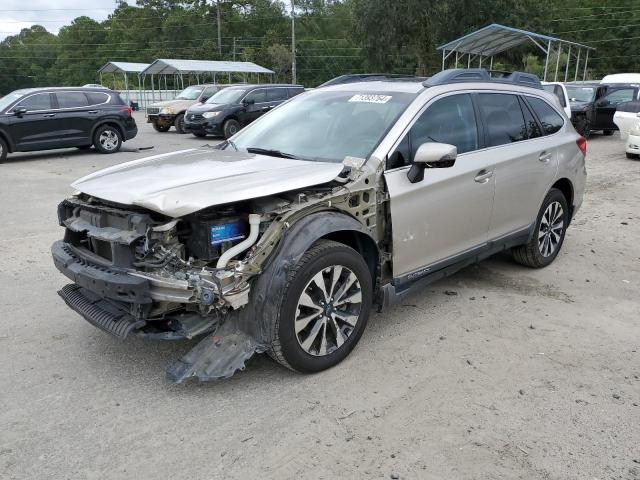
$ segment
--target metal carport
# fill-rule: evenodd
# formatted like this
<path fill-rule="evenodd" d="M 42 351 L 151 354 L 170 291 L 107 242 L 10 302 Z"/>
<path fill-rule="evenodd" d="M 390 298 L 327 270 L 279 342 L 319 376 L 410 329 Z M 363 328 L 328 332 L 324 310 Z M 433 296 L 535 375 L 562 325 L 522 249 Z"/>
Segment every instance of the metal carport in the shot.
<path fill-rule="evenodd" d="M 511 48 L 530 42 L 536 45 L 545 55 L 544 80 L 546 80 L 550 68 L 549 63 L 551 53 L 555 50 L 557 54 L 555 69 L 553 80 L 557 82 L 561 53 L 564 47 L 568 48 L 568 60 L 565 68 L 564 77 L 565 83 L 569 78 L 569 66 L 572 56 L 576 59 L 574 80 L 577 80 L 581 57 L 584 51 L 584 63 L 582 80 L 585 80 L 586 76 L 589 54 L 594 48 L 581 44 L 545 35 L 514 28 L 498 24 L 492 24 L 440 46 L 436 49 L 442 51 L 442 69 L 445 70 L 446 60 L 455 53 L 455 64 L 457 68 L 459 60 L 464 61 L 464 56 L 467 56 L 467 67 L 471 66 L 472 61 L 479 57 L 479 66 L 482 67 L 483 58 L 489 60 L 489 69 L 492 69 L 494 56 Z"/>
<path fill-rule="evenodd" d="M 112 73 L 114 83 L 113 88 L 116 89 L 115 78 L 115 74 L 122 74 L 124 79 L 127 101 L 128 104 L 130 100 L 129 84 L 128 81 L 128 75 L 135 74 L 138 80 L 138 89 L 142 91 L 140 73 L 151 64 L 145 63 L 123 62 L 111 61 L 100 68 L 98 71 L 100 78 L 100 85 L 103 81 L 103 74 Z"/>

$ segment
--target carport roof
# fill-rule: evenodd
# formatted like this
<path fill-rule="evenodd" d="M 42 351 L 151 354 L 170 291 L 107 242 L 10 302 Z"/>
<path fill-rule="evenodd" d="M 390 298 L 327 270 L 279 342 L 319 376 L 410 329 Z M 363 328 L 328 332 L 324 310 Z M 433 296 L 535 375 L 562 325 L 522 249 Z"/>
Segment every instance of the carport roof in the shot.
<path fill-rule="evenodd" d="M 98 73 L 134 73 L 139 74 L 151 64 L 145 63 L 121 62 L 111 61 L 102 66 L 98 71 Z"/>
<path fill-rule="evenodd" d="M 181 74 L 214 73 L 274 73 L 273 71 L 251 62 L 217 61 L 178 59 L 157 59 L 140 73 L 145 74 Z"/>
<path fill-rule="evenodd" d="M 595 50 L 595 48 L 580 44 L 545 35 L 514 28 L 498 24 L 492 24 L 440 46 L 436 49 L 440 50 L 455 51 L 464 54 L 492 56 L 521 44 L 531 41 L 535 43 L 541 41 L 546 43 L 551 42 L 559 42 L 563 44 L 571 45 L 590 50 Z"/>

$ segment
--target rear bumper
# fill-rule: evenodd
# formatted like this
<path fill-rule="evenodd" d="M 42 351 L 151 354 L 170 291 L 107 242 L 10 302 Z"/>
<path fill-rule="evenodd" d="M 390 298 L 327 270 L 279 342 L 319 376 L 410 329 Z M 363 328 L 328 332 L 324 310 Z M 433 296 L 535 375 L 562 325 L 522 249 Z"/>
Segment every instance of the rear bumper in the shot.
<path fill-rule="evenodd" d="M 133 125 L 135 126 L 125 129 L 124 134 L 124 140 L 127 141 L 132 139 L 136 137 L 138 133 L 138 129 L 136 125 Z"/>
<path fill-rule="evenodd" d="M 131 275 L 123 271 L 94 264 L 77 254 L 74 247 L 62 241 L 57 241 L 52 245 L 51 250 L 54 263 L 57 269 L 77 285 L 96 294 L 100 297 L 131 304 L 148 305 L 152 303 L 149 280 Z"/>

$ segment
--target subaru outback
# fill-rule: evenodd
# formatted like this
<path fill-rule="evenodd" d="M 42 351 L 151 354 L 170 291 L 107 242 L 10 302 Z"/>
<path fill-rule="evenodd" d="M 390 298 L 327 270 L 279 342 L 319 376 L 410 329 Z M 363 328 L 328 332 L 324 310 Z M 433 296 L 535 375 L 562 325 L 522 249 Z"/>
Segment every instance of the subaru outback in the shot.
<path fill-rule="evenodd" d="M 417 288 L 498 252 L 511 251 L 514 261 L 531 268 L 547 267 L 558 256 L 568 226 L 582 202 L 586 177 L 586 141 L 576 132 L 552 95 L 543 90 L 537 77 L 517 72 L 497 81 L 484 70 L 448 70 L 423 81 L 384 80 L 331 86 L 303 93 L 257 120 L 224 143 L 155 156 L 111 167 L 82 178 L 73 184 L 78 193 L 59 204 L 58 215 L 65 237 L 51 246 L 56 267 L 73 281 L 58 292 L 68 305 L 92 324 L 122 339 L 133 334 L 150 339 L 176 340 L 205 335 L 202 341 L 166 369 L 169 381 L 180 382 L 191 377 L 207 380 L 230 377 L 255 353 L 266 352 L 283 366 L 301 372 L 317 372 L 343 361 L 363 335 L 372 306 L 382 310 Z"/>

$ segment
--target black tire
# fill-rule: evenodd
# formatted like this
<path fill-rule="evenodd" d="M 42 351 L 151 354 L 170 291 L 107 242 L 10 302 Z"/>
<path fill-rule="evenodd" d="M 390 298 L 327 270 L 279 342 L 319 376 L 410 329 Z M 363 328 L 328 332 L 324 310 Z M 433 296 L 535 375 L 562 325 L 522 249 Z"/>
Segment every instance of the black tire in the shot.
<path fill-rule="evenodd" d="M 1 136 L 0 138 L 0 163 L 2 163 L 6 160 L 8 152 L 8 147 L 6 142 Z"/>
<path fill-rule="evenodd" d="M 185 134 L 186 132 L 184 128 L 184 114 L 179 114 L 175 117 L 174 121 L 174 125 L 176 130 L 179 134 Z"/>
<path fill-rule="evenodd" d="M 631 159 L 636 160 L 640 158 L 640 155 L 627 152 L 626 153 L 626 157 L 627 159 Z M 0 160 L 1 162 L 1 158 Z"/>
<path fill-rule="evenodd" d="M 110 125 L 102 125 L 96 129 L 93 138 L 93 145 L 98 152 L 105 154 L 110 154 L 118 152 L 122 145 L 122 135 L 117 127 Z"/>
<path fill-rule="evenodd" d="M 206 137 L 206 133 L 198 132 L 192 132 L 194 136 L 201 138 L 202 138 Z"/>
<path fill-rule="evenodd" d="M 533 236 L 527 244 L 513 248 L 512 251 L 513 257 L 517 263 L 533 268 L 540 268 L 545 267 L 552 263 L 561 249 L 564 239 L 569 220 L 569 210 L 566 198 L 560 190 L 552 188 L 546 196 L 539 211 Z M 561 219 L 562 223 L 561 228 L 550 228 L 542 222 L 548 218 L 545 215 L 547 211 L 554 204 L 559 204 L 562 209 L 561 214 L 555 222 L 552 218 L 551 226 L 556 225 Z M 552 252 L 550 251 L 553 241 L 557 242 Z M 546 244 L 544 238 L 547 237 Z"/>
<path fill-rule="evenodd" d="M 157 132 L 161 132 L 162 133 L 166 132 L 170 129 L 170 125 L 159 124 L 156 122 L 152 122 L 153 127 Z"/>
<path fill-rule="evenodd" d="M 608 136 L 612 136 L 614 134 L 614 130 L 606 129 L 607 130 L 603 130 L 603 135 Z"/>
<path fill-rule="evenodd" d="M 576 120 L 575 128 L 577 132 L 585 138 L 589 138 L 591 131 L 591 125 L 589 121 L 586 116 L 582 116 Z"/>
<path fill-rule="evenodd" d="M 339 363 L 350 353 L 360 338 L 366 326 L 371 308 L 373 291 L 372 278 L 369 268 L 360 254 L 348 246 L 330 240 L 319 240 L 302 257 L 298 264 L 290 269 L 277 317 L 272 322 L 270 330 L 269 355 L 280 364 L 295 371 L 306 373 L 322 371 Z M 317 306 L 310 310 L 317 320 L 308 321 L 306 328 L 297 333 L 295 327 L 296 315 L 306 316 L 309 312 L 305 306 L 299 307 L 303 294 L 308 298 L 319 298 L 314 294 L 321 290 L 311 288 L 312 279 L 319 274 L 329 294 L 336 293 L 340 294 L 341 288 L 346 286 L 340 297 L 336 296 L 335 301 L 343 299 L 342 305 L 338 308 L 339 302 L 334 306 L 334 298 L 323 307 Z M 320 329 L 310 349 L 318 349 L 315 353 L 303 348 L 303 336 L 307 335 L 307 341 L 311 336 L 315 326 L 324 322 L 324 327 Z M 339 318 L 350 313 L 352 328 Z M 335 284 L 331 281 L 334 271 L 341 271 Z M 355 275 L 357 280 L 348 287 L 351 274 Z M 339 346 L 338 337 L 338 329 L 343 343 Z M 321 349 L 324 342 L 326 353 L 321 355 Z M 354 299 L 356 302 L 344 302 L 345 298 Z M 359 307 L 357 301 L 358 289 L 360 294 Z M 329 284 L 324 283 L 324 279 L 329 280 Z"/>
<path fill-rule="evenodd" d="M 234 135 L 241 129 L 241 125 L 237 120 L 233 119 L 229 119 L 224 122 L 223 128 L 223 132 L 225 139 L 227 139 Z"/>

